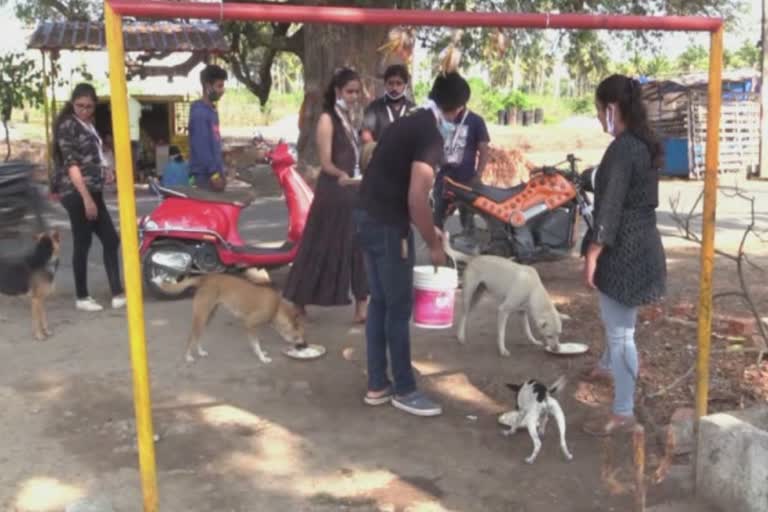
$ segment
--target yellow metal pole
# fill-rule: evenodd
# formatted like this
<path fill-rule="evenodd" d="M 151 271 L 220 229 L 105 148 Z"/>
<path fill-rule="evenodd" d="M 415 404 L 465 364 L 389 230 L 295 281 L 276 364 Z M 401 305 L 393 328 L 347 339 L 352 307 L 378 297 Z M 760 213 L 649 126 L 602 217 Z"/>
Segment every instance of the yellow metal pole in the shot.
<path fill-rule="evenodd" d="M 134 400 L 138 443 L 139 463 L 143 496 L 144 512 L 158 512 L 158 501 L 149 376 L 146 347 L 139 254 L 132 159 L 130 146 L 127 93 L 124 63 L 125 59 L 121 17 L 115 14 L 107 0 L 104 1 L 105 28 L 109 60 L 111 113 L 115 148 L 121 241 L 127 297 L 127 314 L 134 389 Z"/>
<path fill-rule="evenodd" d="M 698 349 L 696 395 L 696 408 L 697 418 L 706 415 L 708 402 L 712 316 L 712 280 L 714 264 L 714 244 L 719 163 L 719 148 L 722 87 L 723 43 L 723 26 L 711 34 L 708 93 L 707 132 L 705 170 L 704 197 L 702 224 L 702 243 L 700 257 L 700 292 L 698 310 Z"/>
<path fill-rule="evenodd" d="M 41 50 L 42 70 L 43 76 L 42 85 L 41 83 L 44 117 L 45 136 L 46 146 L 45 156 L 46 158 L 46 169 L 49 180 L 49 184 L 52 183 L 53 173 L 52 174 L 51 156 L 52 155 L 50 126 L 51 126 L 49 115 L 48 96 L 47 92 L 49 79 L 46 69 L 46 64 L 45 51 Z"/>

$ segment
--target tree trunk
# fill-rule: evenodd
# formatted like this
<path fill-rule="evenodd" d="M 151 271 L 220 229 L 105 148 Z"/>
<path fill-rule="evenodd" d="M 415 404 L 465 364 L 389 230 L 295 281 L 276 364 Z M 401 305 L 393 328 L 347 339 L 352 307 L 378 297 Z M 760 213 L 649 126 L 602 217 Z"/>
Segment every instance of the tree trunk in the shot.
<path fill-rule="evenodd" d="M 315 128 L 322 109 L 323 95 L 335 71 L 344 66 L 352 67 L 360 73 L 363 84 L 363 94 L 365 103 L 374 98 L 377 93 L 386 66 L 393 62 L 386 60 L 377 50 L 386 40 L 389 28 L 385 27 L 307 24 L 304 28 L 304 43 L 303 70 L 305 95 L 299 116 L 299 134 L 298 145 L 300 167 L 311 183 L 319 171 L 319 164 L 315 142 Z"/>
<path fill-rule="evenodd" d="M 4 160 L 5 162 L 9 161 L 11 154 L 11 146 L 9 132 L 8 121 L 4 118 L 2 122 L 4 128 L 5 134 L 5 141 L 7 149 L 7 152 Z"/>
<path fill-rule="evenodd" d="M 762 42 L 761 65 L 761 130 L 760 159 L 759 172 L 760 177 L 768 177 L 768 83 L 768 0 L 762 0 Z"/>

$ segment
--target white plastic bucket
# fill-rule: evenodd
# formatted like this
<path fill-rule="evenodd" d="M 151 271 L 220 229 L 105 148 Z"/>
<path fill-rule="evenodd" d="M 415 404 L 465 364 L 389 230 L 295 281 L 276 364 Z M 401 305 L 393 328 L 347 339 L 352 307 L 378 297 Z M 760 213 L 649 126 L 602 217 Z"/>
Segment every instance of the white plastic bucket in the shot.
<path fill-rule="evenodd" d="M 453 327 L 455 292 L 458 285 L 458 273 L 455 268 L 445 267 L 437 267 L 437 273 L 434 266 L 415 266 L 414 271 L 414 289 L 413 322 L 415 326 L 430 329 L 443 329 Z"/>

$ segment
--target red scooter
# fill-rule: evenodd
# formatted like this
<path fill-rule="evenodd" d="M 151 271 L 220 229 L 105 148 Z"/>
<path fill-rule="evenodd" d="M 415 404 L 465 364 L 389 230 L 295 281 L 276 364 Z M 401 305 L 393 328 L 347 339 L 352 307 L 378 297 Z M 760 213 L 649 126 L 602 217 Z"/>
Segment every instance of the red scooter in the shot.
<path fill-rule="evenodd" d="M 269 151 L 266 158 L 283 191 L 289 214 L 288 238 L 279 246 L 248 245 L 239 237 L 238 222 L 242 209 L 248 206 L 256 197 L 253 189 L 218 192 L 190 187 L 162 188 L 155 179 L 150 182 L 151 189 L 164 199 L 150 215 L 142 218 L 139 223 L 140 248 L 144 285 L 155 298 L 171 299 L 179 297 L 166 291 L 157 284 L 165 280 L 175 281 L 187 275 L 231 271 L 241 271 L 252 267 L 271 269 L 286 265 L 292 262 L 297 252 L 313 197 L 313 192 L 294 168 L 295 161 L 287 144 L 281 142 Z M 257 178 L 252 172 L 239 171 L 238 178 L 254 186 Z"/>

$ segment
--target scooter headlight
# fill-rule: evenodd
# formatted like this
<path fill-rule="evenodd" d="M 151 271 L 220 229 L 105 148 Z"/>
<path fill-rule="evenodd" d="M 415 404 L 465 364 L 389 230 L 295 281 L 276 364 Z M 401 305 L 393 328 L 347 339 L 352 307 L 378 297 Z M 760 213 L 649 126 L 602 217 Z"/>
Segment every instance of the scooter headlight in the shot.
<path fill-rule="evenodd" d="M 157 230 L 159 227 L 157 223 L 149 218 L 146 218 L 142 226 L 143 230 Z"/>

